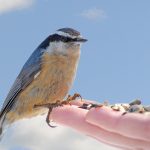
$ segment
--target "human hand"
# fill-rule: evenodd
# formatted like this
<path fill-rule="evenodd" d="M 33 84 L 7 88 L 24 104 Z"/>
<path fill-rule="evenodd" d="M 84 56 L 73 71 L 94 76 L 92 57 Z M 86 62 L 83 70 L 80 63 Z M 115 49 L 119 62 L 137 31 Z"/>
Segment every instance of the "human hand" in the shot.
<path fill-rule="evenodd" d="M 126 150 L 149 150 L 150 148 L 150 115 L 146 115 L 137 113 L 129 113 L 123 116 L 121 111 L 115 111 L 105 106 L 100 107 L 96 108 L 93 108 L 89 110 L 79 108 L 78 106 L 82 106 L 83 102 L 77 102 L 77 104 L 73 102 L 73 105 L 65 105 L 62 107 L 58 107 L 54 109 L 53 110 L 50 117 L 54 122 L 73 128 L 77 130 L 106 144 L 118 148 Z"/>

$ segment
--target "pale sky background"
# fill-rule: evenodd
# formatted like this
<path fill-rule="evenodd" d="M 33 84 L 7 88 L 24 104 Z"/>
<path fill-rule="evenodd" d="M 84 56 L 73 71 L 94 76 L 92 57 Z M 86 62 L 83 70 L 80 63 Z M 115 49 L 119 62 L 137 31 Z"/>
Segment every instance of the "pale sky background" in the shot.
<path fill-rule="evenodd" d="M 75 83 L 70 93 L 78 92 L 85 98 L 100 101 L 108 100 L 112 103 L 121 102 L 128 102 L 137 98 L 141 99 L 145 104 L 149 104 L 150 96 L 150 8 L 150 1 L 147 0 L 143 1 L 139 0 L 133 1 L 107 0 L 94 0 L 90 1 L 84 0 L 57 0 L 53 1 L 49 0 L 0 0 L 0 69 L 0 105 L 1 105 L 7 94 L 12 84 L 26 60 L 37 46 L 50 34 L 56 30 L 63 27 L 71 27 L 80 31 L 84 37 L 88 39 L 88 42 L 83 45 L 81 58 Z M 0 146 L 1 150 L 38 150 L 42 149 L 46 150 L 63 148 L 67 150 L 79 150 L 86 147 L 88 150 L 92 150 L 94 145 L 94 150 L 112 150 L 112 148 L 105 146 L 98 142 L 90 138 L 63 127 L 59 127 L 52 130 L 47 127 L 40 116 L 29 121 L 28 120 L 22 121 L 14 125 L 6 134 Z M 57 139 L 59 143 L 58 146 Z"/>

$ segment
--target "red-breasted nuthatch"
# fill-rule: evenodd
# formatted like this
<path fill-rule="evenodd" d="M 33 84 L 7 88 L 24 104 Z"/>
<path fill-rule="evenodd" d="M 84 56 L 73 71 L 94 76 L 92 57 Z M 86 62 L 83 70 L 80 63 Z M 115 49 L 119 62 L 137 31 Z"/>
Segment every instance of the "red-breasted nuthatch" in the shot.
<path fill-rule="evenodd" d="M 39 104 L 55 104 L 58 100 L 61 101 L 64 99 L 71 87 L 76 73 L 77 68 L 80 55 L 80 47 L 81 43 L 88 41 L 82 37 L 79 32 L 71 28 L 63 28 L 58 30 L 53 34 L 47 37 L 37 48 L 32 54 L 27 61 L 20 72 L 5 100 L 0 113 L 0 122 L 1 134 L 4 127 L 14 122 L 23 118 L 27 118 L 39 115 L 48 112 L 44 107 L 34 108 L 34 105 Z"/>

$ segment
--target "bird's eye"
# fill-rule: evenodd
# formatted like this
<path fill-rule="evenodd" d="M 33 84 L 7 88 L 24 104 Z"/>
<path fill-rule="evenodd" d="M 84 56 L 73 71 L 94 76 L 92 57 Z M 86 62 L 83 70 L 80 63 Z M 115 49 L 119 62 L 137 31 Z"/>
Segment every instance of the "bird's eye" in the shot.
<path fill-rule="evenodd" d="M 73 42 L 75 40 L 69 37 L 65 37 L 65 42 Z"/>
<path fill-rule="evenodd" d="M 65 42 L 69 42 L 71 40 L 67 37 L 65 37 Z"/>
<path fill-rule="evenodd" d="M 69 39 L 66 37 L 62 37 L 64 36 L 60 37 L 60 41 L 67 42 L 69 42 Z"/>
<path fill-rule="evenodd" d="M 50 40 L 53 41 L 61 41 L 67 43 L 68 42 L 72 42 L 76 40 L 70 37 L 67 37 L 56 34 L 52 35 L 54 36 L 50 36 Z"/>

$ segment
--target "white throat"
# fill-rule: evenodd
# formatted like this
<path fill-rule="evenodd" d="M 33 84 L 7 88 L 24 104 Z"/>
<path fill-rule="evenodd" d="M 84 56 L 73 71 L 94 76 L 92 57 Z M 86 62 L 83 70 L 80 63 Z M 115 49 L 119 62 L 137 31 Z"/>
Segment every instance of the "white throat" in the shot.
<path fill-rule="evenodd" d="M 66 55 L 74 54 L 79 53 L 80 49 L 80 47 L 79 45 L 77 49 L 76 45 L 72 46 L 68 46 L 70 45 L 63 42 L 59 41 L 60 42 L 51 42 L 47 48 L 46 47 L 46 51 L 50 54 L 53 54 Z"/>

